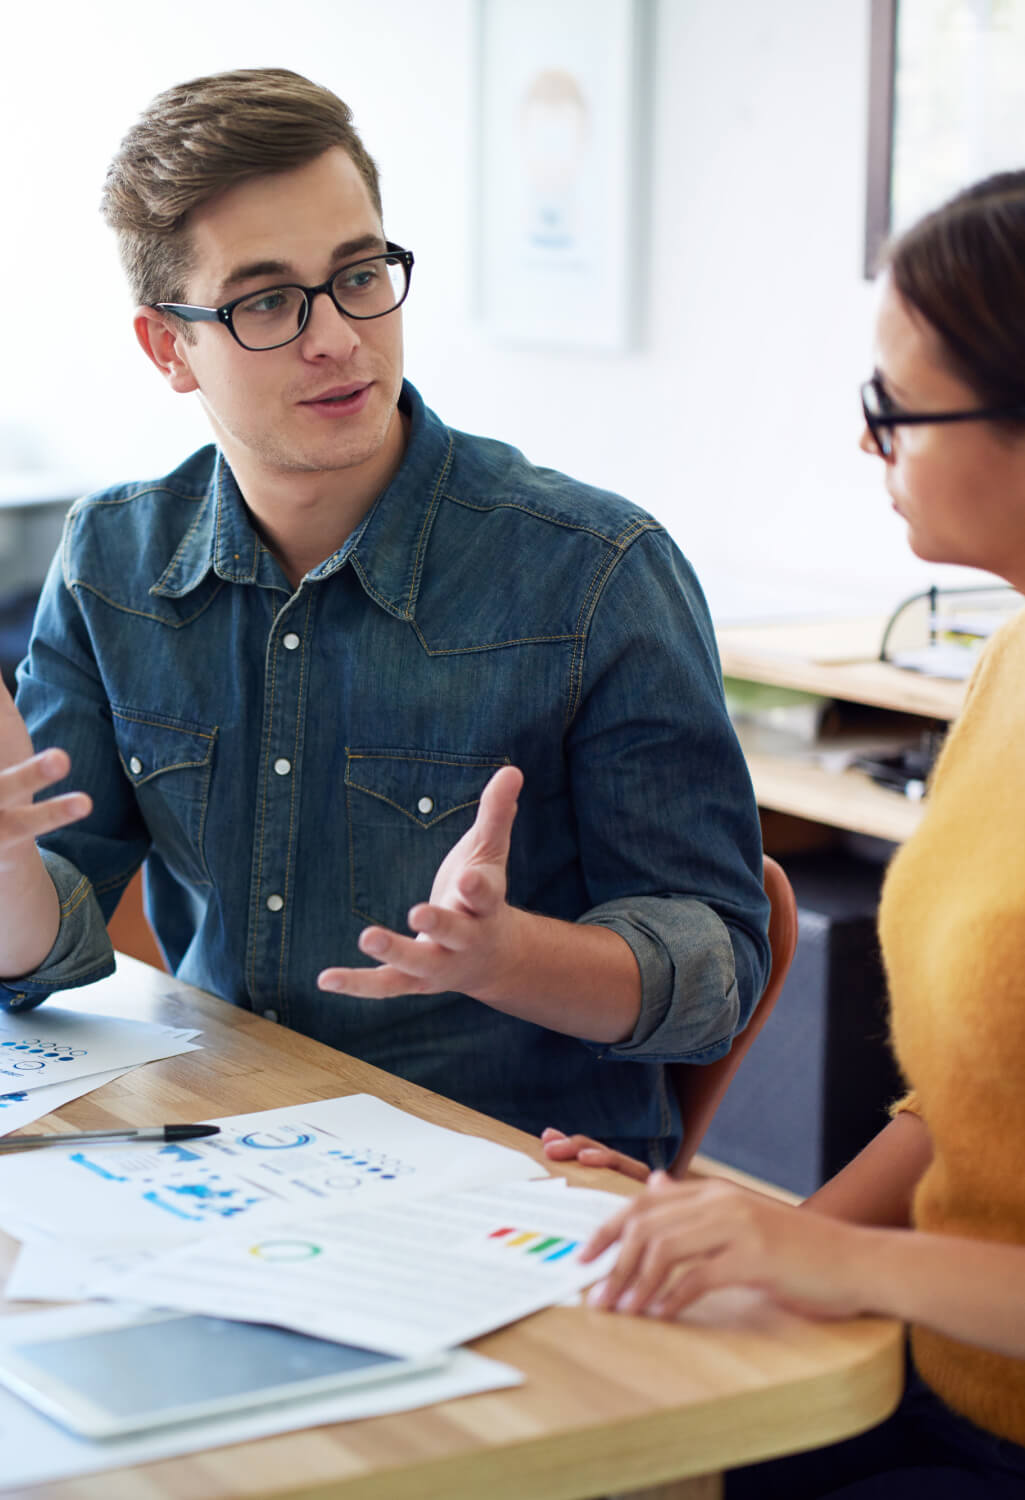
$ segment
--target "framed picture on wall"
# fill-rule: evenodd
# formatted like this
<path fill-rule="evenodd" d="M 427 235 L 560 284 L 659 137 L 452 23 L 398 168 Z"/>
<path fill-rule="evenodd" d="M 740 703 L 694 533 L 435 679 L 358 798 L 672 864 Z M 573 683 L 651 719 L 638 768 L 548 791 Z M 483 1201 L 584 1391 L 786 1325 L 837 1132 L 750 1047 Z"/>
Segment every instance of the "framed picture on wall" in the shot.
<path fill-rule="evenodd" d="M 1025 0 L 871 0 L 871 25 L 865 275 L 872 277 L 882 242 L 966 185 L 996 171 L 1025 167 L 1025 112 L 1022 108 L 1022 88 L 1025 77 Z"/>
<path fill-rule="evenodd" d="M 478 0 L 478 305 L 487 332 L 499 341 L 613 351 L 627 349 L 636 339 L 648 259 L 641 222 L 646 210 L 648 136 L 644 104 L 650 95 L 649 0 Z"/>

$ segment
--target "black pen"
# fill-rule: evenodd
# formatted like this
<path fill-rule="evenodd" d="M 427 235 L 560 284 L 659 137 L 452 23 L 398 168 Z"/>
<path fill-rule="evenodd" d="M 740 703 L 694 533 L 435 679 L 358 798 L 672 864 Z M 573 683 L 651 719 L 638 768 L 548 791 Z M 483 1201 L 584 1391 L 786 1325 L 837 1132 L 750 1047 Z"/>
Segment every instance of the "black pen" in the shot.
<path fill-rule="evenodd" d="M 0 1140 L 0 1153 L 15 1151 L 20 1149 L 59 1145 L 89 1144 L 107 1142 L 165 1142 L 182 1141 L 219 1134 L 220 1126 L 205 1124 L 170 1124 L 157 1127 L 123 1128 L 43 1135 L 13 1136 Z"/>

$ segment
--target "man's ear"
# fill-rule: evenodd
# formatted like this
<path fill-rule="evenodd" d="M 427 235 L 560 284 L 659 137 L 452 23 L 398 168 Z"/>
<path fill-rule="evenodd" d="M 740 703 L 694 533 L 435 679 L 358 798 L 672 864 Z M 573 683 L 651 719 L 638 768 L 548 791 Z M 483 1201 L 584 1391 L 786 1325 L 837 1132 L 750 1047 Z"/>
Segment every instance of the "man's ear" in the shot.
<path fill-rule="evenodd" d="M 179 327 L 174 326 L 173 321 L 148 305 L 137 308 L 133 321 L 134 330 L 141 348 L 167 381 L 173 391 L 186 394 L 198 389 L 198 383 L 192 371 L 188 358 L 189 345 Z"/>

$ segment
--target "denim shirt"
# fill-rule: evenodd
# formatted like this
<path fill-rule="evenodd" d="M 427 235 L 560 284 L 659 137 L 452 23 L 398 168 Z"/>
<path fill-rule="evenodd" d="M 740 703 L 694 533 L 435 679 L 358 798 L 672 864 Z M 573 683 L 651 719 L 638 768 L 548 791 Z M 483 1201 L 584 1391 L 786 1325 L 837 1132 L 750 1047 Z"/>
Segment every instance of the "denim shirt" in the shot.
<path fill-rule="evenodd" d="M 4 1003 L 26 1006 L 109 973 L 114 963 L 104 923 L 144 858 L 148 909 L 170 967 L 184 980 L 534 1133 L 548 1123 L 598 1136 L 657 1163 L 672 1157 L 680 1138 L 679 1114 L 662 1063 L 717 1058 L 748 1018 L 768 972 L 758 819 L 747 771 L 726 714 L 712 629 L 695 577 L 661 526 L 627 501 L 530 464 L 512 447 L 447 429 L 407 383 L 401 399 L 412 425 L 402 466 L 352 536 L 293 589 L 256 532 L 224 456 L 205 447 L 163 480 L 113 488 L 75 503 L 44 589 L 17 697 L 37 750 L 58 744 L 72 755 L 71 785 L 92 795 L 92 815 L 39 841 L 62 905 L 60 935 L 38 971 L 0 988 Z M 320 968 L 364 962 L 356 938 L 368 922 L 406 931 L 406 911 L 428 895 L 438 863 L 473 820 L 483 784 L 508 762 L 525 773 L 509 861 L 509 901 L 532 912 L 611 927 L 631 946 L 642 974 L 642 1007 L 633 1035 L 614 1046 L 597 1045 L 528 1023 L 455 993 L 371 1001 L 317 991 Z"/>

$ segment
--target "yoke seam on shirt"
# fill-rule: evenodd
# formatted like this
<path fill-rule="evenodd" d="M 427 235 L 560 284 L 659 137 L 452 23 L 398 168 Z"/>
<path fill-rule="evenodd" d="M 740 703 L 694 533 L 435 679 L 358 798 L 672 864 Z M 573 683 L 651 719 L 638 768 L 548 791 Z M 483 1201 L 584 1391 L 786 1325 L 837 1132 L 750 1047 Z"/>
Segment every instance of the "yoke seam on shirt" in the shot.
<path fill-rule="evenodd" d="M 560 635 L 517 638 L 477 645 L 471 644 L 453 647 L 435 648 L 430 646 L 415 620 L 410 622 L 425 653 L 431 658 L 484 652 L 525 645 L 573 642 L 579 640 L 579 633 L 568 633 Z"/>
<path fill-rule="evenodd" d="M 454 443 L 452 432 L 448 431 L 448 446 L 428 505 L 417 541 L 410 584 L 406 604 L 406 617 L 412 617 L 414 603 L 422 575 L 427 536 L 433 523 L 440 501 L 443 484 L 451 466 Z"/>
<path fill-rule="evenodd" d="M 639 518 L 622 536 L 622 541 L 602 559 L 592 575 L 582 601 L 578 621 L 578 631 L 575 637 L 576 645 L 570 667 L 569 695 L 565 723 L 567 729 L 579 706 L 583 677 L 584 662 L 590 627 L 598 602 L 612 572 L 627 554 L 629 547 L 637 538 L 653 529 L 644 519 Z"/>
<path fill-rule="evenodd" d="M 486 514 L 501 509 L 517 510 L 532 517 L 563 528 L 590 535 L 610 546 L 620 548 L 628 546 L 633 539 L 631 533 L 641 530 L 663 530 L 661 524 L 652 517 L 639 517 L 630 521 L 624 531 L 612 536 L 601 532 L 592 526 L 582 522 L 577 522 L 535 509 L 518 501 L 500 499 L 489 504 L 474 503 L 446 490 L 444 498 L 464 508 Z"/>

